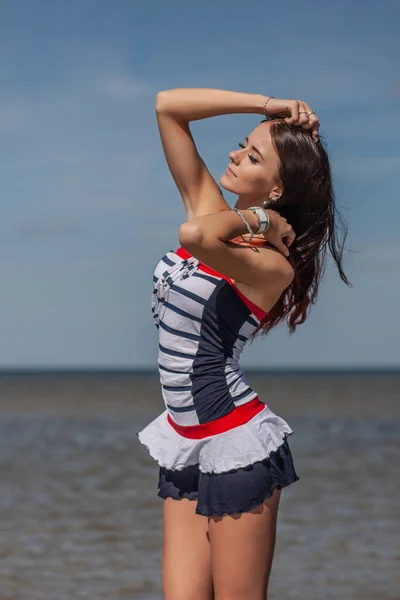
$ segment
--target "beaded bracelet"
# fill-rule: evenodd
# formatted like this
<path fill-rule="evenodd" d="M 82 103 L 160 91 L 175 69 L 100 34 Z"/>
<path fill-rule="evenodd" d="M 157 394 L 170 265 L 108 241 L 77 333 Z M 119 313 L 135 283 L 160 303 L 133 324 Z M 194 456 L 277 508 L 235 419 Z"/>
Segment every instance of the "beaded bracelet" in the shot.
<path fill-rule="evenodd" d="M 232 209 L 240 216 L 248 231 L 250 235 L 250 239 L 249 242 L 251 242 L 254 235 L 254 233 L 251 228 L 248 222 L 240 210 L 239 210 L 235 207 Z"/>
<path fill-rule="evenodd" d="M 263 110 L 266 117 L 269 118 L 270 118 L 266 111 L 266 107 L 268 102 L 275 97 L 271 96 L 269 96 L 265 102 L 263 106 Z"/>

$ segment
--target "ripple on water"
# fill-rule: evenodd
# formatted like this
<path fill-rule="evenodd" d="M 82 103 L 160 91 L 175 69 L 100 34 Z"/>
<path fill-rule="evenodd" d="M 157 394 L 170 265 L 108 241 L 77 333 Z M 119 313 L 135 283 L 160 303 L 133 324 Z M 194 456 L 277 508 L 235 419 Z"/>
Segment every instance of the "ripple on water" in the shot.
<path fill-rule="evenodd" d="M 155 416 L 154 409 L 142 409 L 140 413 L 77 415 L 36 414 L 2 415 L 0 419 L 0 512 L 0 600 L 70 600 L 74 598 L 161 600 L 162 501 L 157 496 L 157 467 L 137 440 L 136 432 Z M 342 599 L 349 600 L 398 599 L 400 462 L 398 458 L 399 418 L 357 418 L 353 416 L 315 416 L 305 408 L 303 416 L 285 415 L 295 432 L 290 443 L 300 481 L 283 491 L 279 516 L 277 543 L 270 588 L 271 597 Z"/>

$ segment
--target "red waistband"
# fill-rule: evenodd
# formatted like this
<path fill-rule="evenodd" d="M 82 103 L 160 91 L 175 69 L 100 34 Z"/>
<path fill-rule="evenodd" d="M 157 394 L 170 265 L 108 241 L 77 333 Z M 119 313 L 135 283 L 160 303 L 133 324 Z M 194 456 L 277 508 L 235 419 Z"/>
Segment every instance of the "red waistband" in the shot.
<path fill-rule="evenodd" d="M 168 413 L 167 418 L 169 423 L 181 436 L 192 439 L 201 439 L 224 432 L 246 423 L 267 406 L 256 397 L 252 400 L 234 409 L 228 414 L 213 421 L 202 424 L 190 426 L 182 426 L 175 423 Z"/>

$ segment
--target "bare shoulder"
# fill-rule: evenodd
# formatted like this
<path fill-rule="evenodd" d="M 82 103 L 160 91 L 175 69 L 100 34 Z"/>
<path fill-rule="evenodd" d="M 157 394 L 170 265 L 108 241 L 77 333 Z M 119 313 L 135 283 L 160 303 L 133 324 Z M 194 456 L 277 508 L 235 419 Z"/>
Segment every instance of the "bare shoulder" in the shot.
<path fill-rule="evenodd" d="M 273 274 L 277 282 L 284 285 L 285 288 L 294 280 L 294 270 L 286 257 L 281 254 L 277 249 L 270 247 L 261 247 L 261 253 L 265 256 L 265 261 L 264 263 L 266 271 Z"/>
<path fill-rule="evenodd" d="M 236 279 L 234 282 L 237 289 L 258 306 L 269 312 L 281 296 L 284 291 L 289 287 L 294 278 L 294 270 L 287 259 L 276 249 L 268 247 L 259 247 L 255 250 L 259 256 L 256 261 L 258 266 L 258 273 L 251 283 L 245 283 Z"/>

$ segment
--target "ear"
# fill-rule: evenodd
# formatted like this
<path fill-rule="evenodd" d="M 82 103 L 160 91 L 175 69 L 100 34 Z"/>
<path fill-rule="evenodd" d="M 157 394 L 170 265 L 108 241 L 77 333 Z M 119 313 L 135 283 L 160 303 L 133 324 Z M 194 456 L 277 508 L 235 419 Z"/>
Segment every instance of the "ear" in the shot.
<path fill-rule="evenodd" d="M 282 196 L 283 192 L 283 188 L 281 185 L 277 184 L 272 188 L 270 192 L 269 197 L 275 200 L 277 200 Z"/>

